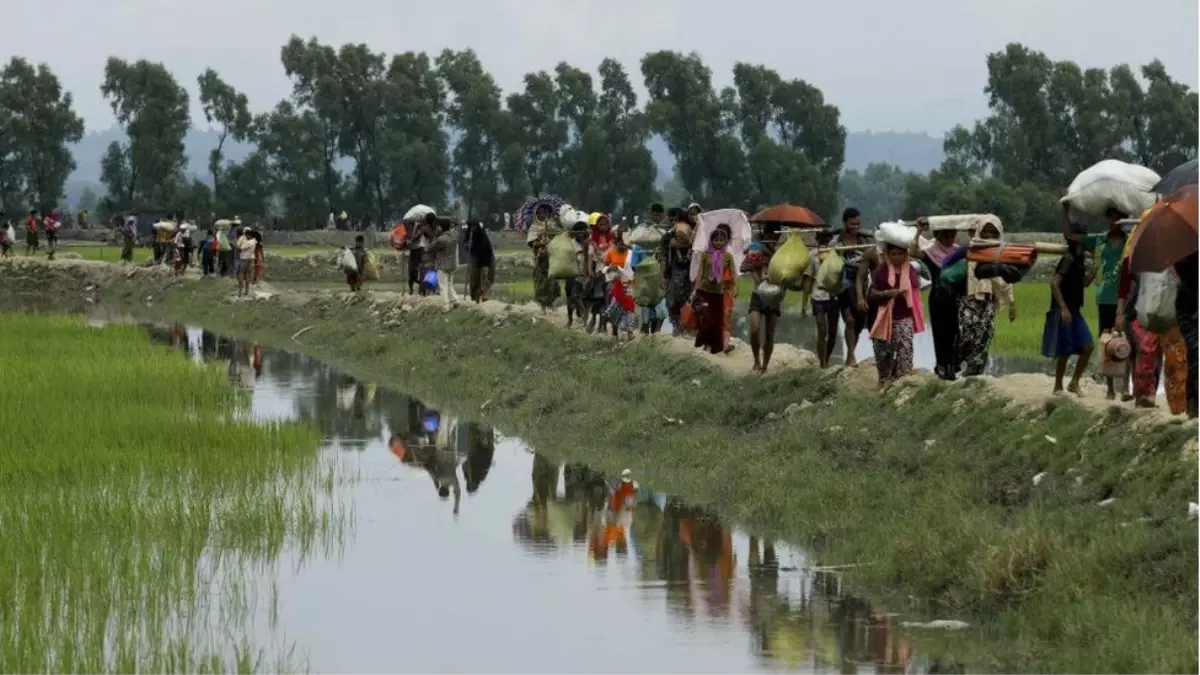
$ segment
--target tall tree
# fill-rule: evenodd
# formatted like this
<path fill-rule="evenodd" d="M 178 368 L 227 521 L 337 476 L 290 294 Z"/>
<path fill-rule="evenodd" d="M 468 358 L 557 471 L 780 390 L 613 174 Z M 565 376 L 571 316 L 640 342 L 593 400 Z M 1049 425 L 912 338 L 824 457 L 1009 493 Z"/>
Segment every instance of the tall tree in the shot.
<path fill-rule="evenodd" d="M 845 131 L 839 122 L 839 110 L 825 102 L 820 90 L 801 80 L 784 81 L 773 69 L 738 62 L 734 67 L 734 88 L 723 95 L 723 99 L 730 100 L 747 153 L 747 167 L 751 182 L 750 202 L 754 208 L 781 202 L 802 203 L 828 215 L 837 206 L 837 183 L 844 159 Z"/>
<path fill-rule="evenodd" d="M 652 130 L 662 135 L 676 158 L 684 188 L 694 197 L 708 203 L 739 205 L 745 200 L 747 191 L 746 162 L 740 141 L 733 133 L 729 107 L 732 102 L 718 97 L 712 87 L 710 70 L 695 53 L 684 55 L 670 50 L 647 54 L 642 60 L 641 69 L 649 95 L 648 111 Z"/>
<path fill-rule="evenodd" d="M 386 75 L 392 92 L 384 124 L 384 185 L 394 210 L 404 210 L 418 202 L 437 206 L 443 203 L 449 178 L 448 142 L 445 130 L 446 91 L 429 57 L 423 53 L 407 52 L 393 56 Z"/>
<path fill-rule="evenodd" d="M 286 73 L 293 81 L 293 99 L 298 109 L 313 113 L 309 119 L 316 121 L 320 130 L 318 149 L 322 158 L 322 194 L 327 208 L 332 209 L 336 208 L 341 195 L 342 176 L 336 166 L 339 155 L 339 129 L 337 123 L 337 54 L 332 47 L 320 44 L 315 37 L 306 42 L 294 34 L 281 50 L 281 59 Z"/>
<path fill-rule="evenodd" d="M 1078 172 L 1104 158 L 1126 159 L 1163 172 L 1197 155 L 1197 93 L 1170 78 L 1157 60 L 1141 69 L 1146 88 L 1129 67 L 1121 64 L 1109 70 L 1080 68 L 1072 62 L 1055 62 L 1039 52 L 1015 43 L 987 57 L 990 115 L 969 129 L 961 126 L 950 131 L 944 140 L 945 160 L 941 168 L 928 177 L 909 177 L 907 214 L 957 210 L 994 212 L 1008 223 L 1010 229 L 1051 230 L 1058 226 L 1058 197 Z"/>
<path fill-rule="evenodd" d="M 499 159 L 503 150 L 500 135 L 505 123 L 505 116 L 501 108 L 500 90 L 491 75 L 486 71 L 473 50 L 454 51 L 446 49 L 436 59 L 437 69 L 450 95 L 447 108 L 447 120 L 456 135 L 452 156 L 451 181 L 457 196 L 465 204 L 468 214 L 477 217 L 504 212 L 505 208 L 499 199 L 502 187 L 499 183 Z"/>
<path fill-rule="evenodd" d="M 649 118 L 639 107 L 638 99 L 627 74 L 619 61 L 607 57 L 599 66 L 600 86 L 596 123 L 604 131 L 604 140 L 608 147 L 608 172 L 599 199 L 616 213 L 629 218 L 645 210 L 654 197 L 657 166 L 646 144 L 650 131 Z"/>
<path fill-rule="evenodd" d="M 187 92 L 162 64 L 141 60 L 131 64 L 114 57 L 107 61 L 101 92 L 110 104 L 119 124 L 129 139 L 127 144 L 112 142 L 102 163 L 102 180 L 108 188 L 109 194 L 119 209 L 134 207 L 170 208 L 183 182 L 183 172 L 186 162 L 183 140 L 190 126 Z"/>
<path fill-rule="evenodd" d="M 298 111 L 291 101 L 281 101 L 272 112 L 257 117 L 256 126 L 258 130 L 259 150 L 264 155 L 269 173 L 275 185 L 275 192 L 281 200 L 285 222 L 291 227 L 299 229 L 324 226 L 329 204 L 340 202 L 341 181 L 339 173 L 330 193 L 325 133 L 326 127 L 313 110 Z"/>
<path fill-rule="evenodd" d="M 839 204 L 835 212 L 851 205 L 859 209 L 865 222 L 874 224 L 903 217 L 907 198 L 907 183 L 909 175 L 898 167 L 884 163 L 870 163 L 864 171 L 848 170 L 839 179 Z"/>
<path fill-rule="evenodd" d="M 524 91 L 507 96 L 507 105 L 514 133 L 511 142 L 516 144 L 519 149 L 512 154 L 511 159 L 520 159 L 530 191 L 537 195 L 559 190 L 565 171 L 563 154 L 568 143 L 569 131 L 568 122 L 562 115 L 559 94 L 554 80 L 545 70 L 524 75 Z"/>
<path fill-rule="evenodd" d="M 7 157 L 0 159 L 0 199 L 15 185 L 5 183 L 16 177 L 23 185 L 22 192 L 26 202 L 43 210 L 53 208 L 64 195 L 64 184 L 76 165 L 68 145 L 81 139 L 84 129 L 83 120 L 74 112 L 70 93 L 64 92 L 58 79 L 45 64 L 34 65 L 15 56 L 0 72 L 0 113 L 5 131 L 0 132 L 0 153 L 8 151 Z"/>
<path fill-rule="evenodd" d="M 210 152 L 209 169 L 212 176 L 213 198 L 219 202 L 222 195 L 221 170 L 224 159 L 223 148 L 228 137 L 241 143 L 249 140 L 253 132 L 254 119 L 248 108 L 248 100 L 246 96 L 224 81 L 213 69 L 208 68 L 198 77 L 199 97 L 206 120 L 209 124 L 216 123 L 220 126 L 217 146 Z"/>

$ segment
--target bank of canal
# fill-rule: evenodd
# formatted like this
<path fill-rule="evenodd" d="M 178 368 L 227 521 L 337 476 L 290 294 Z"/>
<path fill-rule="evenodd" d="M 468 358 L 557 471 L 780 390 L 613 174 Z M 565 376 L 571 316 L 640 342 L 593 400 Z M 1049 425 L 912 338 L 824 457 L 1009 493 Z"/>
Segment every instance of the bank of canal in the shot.
<path fill-rule="evenodd" d="M 791 367 L 764 377 L 734 377 L 690 354 L 671 352 L 651 340 L 618 346 L 550 326 L 522 313 L 443 312 L 378 295 L 286 294 L 258 302 L 231 302 L 225 283 L 171 280 L 143 271 L 64 265 L 0 265 L 8 306 L 117 308 L 147 319 L 190 322 L 315 356 L 363 379 L 395 386 L 468 418 L 501 426 L 552 458 L 570 458 L 612 473 L 628 466 L 648 484 L 665 486 L 750 529 L 801 544 L 824 564 L 871 563 L 854 572 L 854 585 L 904 611 L 913 603 L 926 618 L 961 617 L 977 627 L 966 638 L 983 637 L 965 660 L 974 671 L 1195 671 L 1197 532 L 1186 505 L 1196 499 L 1196 424 L 1162 421 L 1114 408 L 1086 409 L 1063 399 L 1035 395 L 1019 402 L 1000 395 L 991 383 L 976 381 L 949 386 L 913 378 L 882 394 L 855 385 L 854 373 Z"/>
<path fill-rule="evenodd" d="M 315 672 L 481 672 L 498 668 L 528 672 L 892 672 L 955 672 L 963 669 L 941 644 L 922 649 L 918 635 L 905 635 L 900 623 L 915 619 L 853 597 L 840 572 L 815 570 L 802 550 L 754 536 L 706 511 L 641 485 L 636 509 L 618 518 L 603 516 L 605 477 L 581 464 L 534 455 L 524 443 L 372 383 L 358 381 L 318 361 L 192 328 L 151 327 L 154 340 L 177 347 L 198 361 L 216 361 L 228 370 L 232 384 L 250 392 L 251 414 L 258 420 L 310 422 L 320 430 L 326 460 L 337 466 L 338 485 L 333 496 L 355 515 L 348 534 L 333 551 L 285 551 L 259 583 L 273 600 L 256 620 L 252 644 L 293 647 Z M 403 443 L 400 452 L 388 442 L 398 437 Z M 439 481 L 451 488 L 439 497 Z"/>

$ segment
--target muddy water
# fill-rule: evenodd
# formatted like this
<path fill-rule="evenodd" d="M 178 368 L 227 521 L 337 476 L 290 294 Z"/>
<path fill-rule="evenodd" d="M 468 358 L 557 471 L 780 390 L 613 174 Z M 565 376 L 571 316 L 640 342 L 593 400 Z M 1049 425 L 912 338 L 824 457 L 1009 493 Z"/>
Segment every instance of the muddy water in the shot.
<path fill-rule="evenodd" d="M 187 352 L 194 360 L 220 360 L 235 385 L 248 389 L 258 419 L 308 419 L 323 432 L 325 460 L 338 465 L 336 497 L 353 504 L 353 533 L 335 552 L 292 551 L 261 580 L 271 598 L 256 621 L 255 645 L 296 645 L 315 672 L 866 672 L 946 672 L 963 667 L 930 657 L 896 628 L 902 619 L 849 595 L 838 572 L 813 570 L 803 551 L 757 537 L 646 485 L 619 516 L 605 515 L 609 491 L 620 483 L 578 463 L 555 463 L 485 426 L 458 420 L 401 394 L 352 379 L 317 361 L 194 329 L 151 328 L 152 337 Z"/>

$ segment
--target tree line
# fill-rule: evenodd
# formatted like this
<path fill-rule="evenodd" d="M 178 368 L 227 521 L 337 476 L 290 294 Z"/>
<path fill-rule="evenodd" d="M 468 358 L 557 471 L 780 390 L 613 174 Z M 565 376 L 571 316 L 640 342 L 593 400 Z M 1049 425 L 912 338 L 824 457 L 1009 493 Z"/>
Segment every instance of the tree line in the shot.
<path fill-rule="evenodd" d="M 505 96 L 472 49 L 387 55 L 358 43 L 336 47 L 293 36 L 281 50 L 281 64 L 292 85 L 292 95 L 264 112 L 251 111 L 248 99 L 210 68 L 195 80 L 204 120 L 220 134 L 204 178 L 186 175 L 184 137 L 191 126 L 189 91 L 161 63 L 108 58 L 100 87 L 128 141 L 112 143 L 100 163 L 106 211 L 180 210 L 202 219 L 213 213 L 278 219 L 284 227 L 307 228 L 324 223 L 330 209 L 349 211 L 357 220 L 385 223 L 417 202 L 443 206 L 454 196 L 472 217 L 497 219 L 531 195 L 554 193 L 585 207 L 633 217 L 662 195 L 655 187 L 658 170 L 645 142 L 654 133 L 662 137 L 678 162 L 666 198 L 749 209 L 780 202 L 805 204 L 834 221 L 839 207 L 854 203 L 870 221 L 932 213 L 993 211 L 1014 229 L 1053 230 L 1057 221 L 1057 197 L 1078 171 L 1106 156 L 1126 159 L 1164 172 L 1197 154 L 1197 94 L 1154 61 L 1135 72 L 1129 65 L 1084 69 L 1017 44 L 987 56 L 989 115 L 970 127 L 958 126 L 945 136 L 945 162 L 927 176 L 883 164 L 843 173 L 846 133 L 837 110 L 814 85 L 760 65 L 735 63 L 731 86 L 715 89 L 711 72 L 699 55 L 657 50 L 642 57 L 639 71 L 649 97 L 642 103 L 622 63 L 606 58 L 594 73 L 567 64 L 525 75 L 522 89 Z M 82 138 L 83 124 L 50 68 L 14 57 L 0 73 L 0 201 L 7 209 L 52 207 L 61 200 L 65 181 L 76 166 L 68 146 Z M 252 144 L 255 150 L 241 162 L 228 161 L 223 150 L 229 140 Z"/>

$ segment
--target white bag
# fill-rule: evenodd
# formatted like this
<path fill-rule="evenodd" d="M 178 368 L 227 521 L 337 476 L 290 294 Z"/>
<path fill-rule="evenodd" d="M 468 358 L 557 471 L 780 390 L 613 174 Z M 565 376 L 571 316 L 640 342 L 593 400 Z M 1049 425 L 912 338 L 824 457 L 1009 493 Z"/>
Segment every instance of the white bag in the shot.
<path fill-rule="evenodd" d="M 339 265 L 347 272 L 357 272 L 357 262 L 353 253 L 349 248 L 343 248 L 339 256 Z"/>
<path fill-rule="evenodd" d="M 1152 206 L 1157 200 L 1157 196 L 1153 191 L 1161 176 L 1148 168 L 1108 158 L 1083 171 L 1073 180 L 1061 201 L 1084 213 L 1101 216 L 1108 208 L 1115 208 L 1128 216 L 1135 217 Z"/>
<path fill-rule="evenodd" d="M 903 248 L 907 248 L 914 238 L 917 232 L 914 226 L 905 225 L 903 222 L 886 222 L 879 225 L 875 234 L 875 239 L 880 245 L 882 251 L 882 244 L 889 244 Z M 922 247 L 927 247 L 926 241 L 921 241 Z M 929 246 L 933 243 L 929 241 Z"/>
<path fill-rule="evenodd" d="M 1175 303 L 1180 283 L 1170 271 L 1141 273 L 1138 278 L 1138 292 L 1135 305 L 1138 321 L 1146 330 L 1161 335 L 1169 332 L 1178 325 Z"/>
<path fill-rule="evenodd" d="M 15 233 L 14 229 L 12 225 L 8 225 L 5 231 L 6 240 L 11 243 L 15 242 Z"/>
<path fill-rule="evenodd" d="M 646 248 L 650 248 L 657 249 L 661 244 L 665 231 L 647 223 L 636 227 L 628 234 L 627 241 L 629 244 L 636 245 Z"/>

